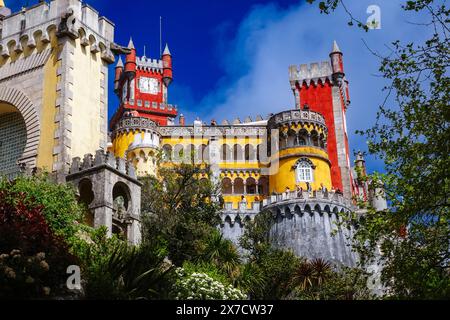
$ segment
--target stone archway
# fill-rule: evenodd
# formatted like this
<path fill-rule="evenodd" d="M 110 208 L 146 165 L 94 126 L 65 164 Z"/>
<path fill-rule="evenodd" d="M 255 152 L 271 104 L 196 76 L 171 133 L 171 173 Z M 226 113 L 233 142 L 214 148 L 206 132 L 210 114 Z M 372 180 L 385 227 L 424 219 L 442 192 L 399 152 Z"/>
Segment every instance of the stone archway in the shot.
<path fill-rule="evenodd" d="M 32 168 L 36 167 L 36 161 L 40 136 L 40 124 L 39 119 L 33 104 L 27 96 L 21 91 L 17 89 L 8 87 L 0 87 L 0 103 L 13 106 L 15 108 L 19 111 L 25 123 L 26 133 L 26 142 L 22 153 L 18 160 L 18 162 Z"/>
<path fill-rule="evenodd" d="M 0 174 L 5 176 L 10 179 L 12 179 L 20 173 L 20 168 L 18 162 L 21 158 L 24 151 L 27 139 L 25 122 L 21 114 L 18 109 L 11 105 L 6 103 L 0 102 Z"/>

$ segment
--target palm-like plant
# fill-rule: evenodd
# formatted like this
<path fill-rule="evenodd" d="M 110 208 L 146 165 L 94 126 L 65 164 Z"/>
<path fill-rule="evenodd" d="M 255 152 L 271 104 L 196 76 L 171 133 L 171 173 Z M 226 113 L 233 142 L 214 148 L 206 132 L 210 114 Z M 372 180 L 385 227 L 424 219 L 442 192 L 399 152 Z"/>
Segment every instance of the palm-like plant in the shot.
<path fill-rule="evenodd" d="M 261 296 L 262 291 L 266 283 L 263 272 L 261 270 L 256 264 L 252 263 L 247 263 L 240 267 L 238 276 L 234 279 L 233 284 L 236 287 L 249 294 L 251 299 L 252 298 Z"/>
<path fill-rule="evenodd" d="M 315 284 L 319 286 L 323 284 L 325 281 L 329 279 L 331 275 L 332 269 L 330 262 L 324 260 L 324 259 L 320 258 L 316 258 L 309 262 L 313 270 L 314 280 L 315 280 Z"/>
<path fill-rule="evenodd" d="M 293 276 L 291 281 L 294 286 L 298 286 L 301 290 L 305 291 L 311 288 L 316 287 L 321 285 L 330 278 L 332 270 L 331 264 L 323 259 L 321 258 L 316 258 L 310 261 L 305 260 L 300 263 Z"/>
<path fill-rule="evenodd" d="M 302 290 L 306 290 L 310 288 L 315 284 L 314 277 L 314 272 L 313 268 L 309 262 L 307 261 L 302 261 L 297 268 L 294 273 L 291 280 L 293 286 L 297 287 L 298 286 Z"/>
<path fill-rule="evenodd" d="M 223 238 L 223 235 L 218 231 L 214 231 L 206 241 L 202 254 L 198 258 L 197 260 L 200 261 L 212 263 L 222 270 L 233 279 L 238 275 L 239 270 L 238 268 L 241 261 L 239 254 L 236 248 L 230 240 Z"/>

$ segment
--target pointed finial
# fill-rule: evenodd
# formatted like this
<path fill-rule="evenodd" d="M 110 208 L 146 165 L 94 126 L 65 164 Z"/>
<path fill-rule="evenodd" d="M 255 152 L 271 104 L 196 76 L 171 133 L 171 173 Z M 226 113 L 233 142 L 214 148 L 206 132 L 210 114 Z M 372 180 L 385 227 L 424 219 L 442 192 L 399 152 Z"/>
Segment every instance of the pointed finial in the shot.
<path fill-rule="evenodd" d="M 163 54 L 164 55 L 171 55 L 169 48 L 167 43 L 166 42 L 165 48 Z"/>
<path fill-rule="evenodd" d="M 130 40 L 128 46 L 129 49 L 135 49 L 134 44 L 131 37 L 130 36 Z"/>
<path fill-rule="evenodd" d="M 116 67 L 117 68 L 123 68 L 124 66 L 123 62 L 120 56 L 119 57 Z"/>
<path fill-rule="evenodd" d="M 364 157 L 363 153 L 359 150 L 356 155 L 356 161 L 364 161 Z"/>
<path fill-rule="evenodd" d="M 333 45 L 332 53 L 342 53 L 337 44 L 336 40 L 334 40 Z"/>

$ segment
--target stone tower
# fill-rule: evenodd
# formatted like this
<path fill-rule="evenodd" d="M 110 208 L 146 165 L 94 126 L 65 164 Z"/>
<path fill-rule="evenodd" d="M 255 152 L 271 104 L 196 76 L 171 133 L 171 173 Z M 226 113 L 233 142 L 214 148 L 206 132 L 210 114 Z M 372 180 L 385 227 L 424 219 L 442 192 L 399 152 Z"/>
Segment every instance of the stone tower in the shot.
<path fill-rule="evenodd" d="M 13 176 L 17 173 L 20 167 L 37 167 L 56 174 L 59 181 L 64 181 L 72 158 L 106 148 L 107 132 L 108 65 L 114 62 L 112 50 L 117 51 L 119 47 L 114 44 L 114 26 L 108 19 L 99 16 L 96 10 L 78 0 L 55 0 L 41 3 L 12 14 L 5 8 L 0 8 L 0 155 L 0 172 Z"/>
<path fill-rule="evenodd" d="M 328 131 L 327 151 L 331 164 L 331 168 L 332 184 L 333 188 L 341 190 L 347 198 L 351 198 L 352 194 L 352 181 L 347 130 L 346 123 L 346 112 L 350 102 L 348 88 L 348 82 L 345 77 L 343 64 L 342 53 L 335 40 L 330 56 L 330 60 L 319 63 L 303 64 L 299 66 L 291 66 L 289 69 L 291 87 L 294 93 L 296 106 L 299 109 L 307 108 L 313 111 L 321 113 L 324 117 Z"/>

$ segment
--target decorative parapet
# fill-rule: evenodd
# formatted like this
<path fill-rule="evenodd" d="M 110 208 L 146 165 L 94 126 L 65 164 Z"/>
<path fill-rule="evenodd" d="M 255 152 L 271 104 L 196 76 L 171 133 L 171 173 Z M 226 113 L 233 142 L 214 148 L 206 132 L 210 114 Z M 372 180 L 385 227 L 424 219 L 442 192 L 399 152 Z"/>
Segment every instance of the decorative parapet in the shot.
<path fill-rule="evenodd" d="M 120 132 L 134 130 L 147 130 L 158 133 L 159 135 L 159 128 L 155 122 L 147 118 L 143 117 L 125 117 L 116 123 L 114 130 L 113 135 L 118 133 Z"/>
<path fill-rule="evenodd" d="M 175 136 L 192 136 L 196 135 L 212 137 L 221 136 L 259 136 L 261 137 L 266 135 L 267 131 L 265 126 L 240 126 L 220 125 L 215 126 L 168 126 L 160 128 L 161 135 L 166 137 Z"/>
<path fill-rule="evenodd" d="M 303 191 L 300 195 L 297 191 L 289 192 L 285 192 L 281 194 L 272 195 L 262 201 L 262 209 L 274 209 L 278 207 L 285 206 L 293 207 L 298 205 L 300 210 L 304 211 L 307 205 L 312 211 L 317 204 L 321 211 L 325 211 L 327 205 L 330 212 L 336 212 L 356 210 L 356 208 L 350 199 L 344 197 L 341 193 L 331 192 L 323 192 L 320 190 L 312 192 Z"/>
<path fill-rule="evenodd" d="M 238 202 L 238 208 L 233 208 L 233 202 L 227 202 L 224 204 L 224 208 L 221 213 L 221 223 L 224 224 L 227 222 L 231 224 L 238 223 L 242 223 L 246 221 L 253 221 L 255 217 L 261 210 L 261 202 L 255 202 L 251 203 L 251 208 L 248 208 L 247 202 Z"/>
<path fill-rule="evenodd" d="M 49 3 L 44 1 L 7 16 L 2 21 L 0 49 L 0 54 L 6 59 L 14 53 L 22 53 L 25 47 L 36 48 L 38 40 L 44 44 L 50 42 L 50 35 L 53 30 L 57 30 L 57 37 L 69 37 L 73 39 L 80 39 L 81 46 L 90 46 L 90 50 L 94 53 L 101 52 L 101 58 L 108 63 L 114 62 L 114 56 L 110 48 L 115 47 L 114 40 L 114 24 L 104 17 L 100 17 L 97 11 L 80 0 L 54 0 Z"/>
<path fill-rule="evenodd" d="M 295 89 L 296 82 L 302 85 L 303 81 L 309 86 L 312 81 L 316 86 L 320 80 L 323 84 L 327 79 L 332 82 L 332 67 L 330 61 L 324 61 L 319 63 L 304 64 L 298 65 L 291 65 L 289 68 L 289 77 L 292 89 Z"/>
<path fill-rule="evenodd" d="M 136 175 L 134 167 L 131 163 L 122 158 L 115 157 L 112 153 L 108 152 L 104 152 L 104 150 L 97 150 L 95 156 L 91 154 L 87 154 L 84 156 L 82 162 L 80 157 L 73 158 L 70 168 L 69 175 L 79 174 L 89 170 L 95 170 L 103 168 L 108 168 L 120 173 L 125 176 L 132 179 L 137 180 Z"/>
<path fill-rule="evenodd" d="M 269 119 L 268 124 L 269 128 L 274 128 L 279 127 L 285 124 L 300 123 L 298 122 L 307 123 L 313 123 L 323 127 L 324 131 L 327 131 L 326 122 L 325 124 L 325 119 L 320 113 L 308 110 L 301 110 L 295 109 L 281 112 L 274 115 Z"/>
<path fill-rule="evenodd" d="M 159 59 L 151 59 L 144 56 L 142 57 L 137 57 L 136 62 L 137 66 L 139 69 L 144 70 L 156 72 L 163 72 L 163 61 Z"/>

